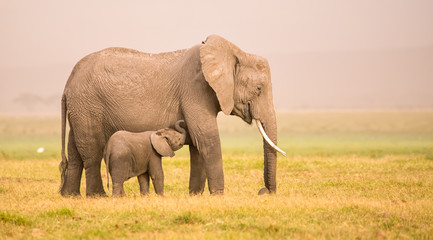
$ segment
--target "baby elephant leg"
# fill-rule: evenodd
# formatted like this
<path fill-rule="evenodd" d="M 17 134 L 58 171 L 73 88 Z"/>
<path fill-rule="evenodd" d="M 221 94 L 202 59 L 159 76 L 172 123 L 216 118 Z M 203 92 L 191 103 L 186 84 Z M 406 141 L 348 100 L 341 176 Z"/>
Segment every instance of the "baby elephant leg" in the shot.
<path fill-rule="evenodd" d="M 142 196 L 149 194 L 149 175 L 147 172 L 138 176 L 137 177 L 137 178 L 139 182 L 140 188 L 140 192 Z"/>
<path fill-rule="evenodd" d="M 156 177 L 151 177 L 154 188 L 157 195 L 163 196 L 164 194 L 164 175 Z"/>
<path fill-rule="evenodd" d="M 120 197 L 125 196 L 124 188 L 123 186 L 124 182 L 122 181 L 115 181 L 113 178 L 113 196 L 116 197 Z"/>

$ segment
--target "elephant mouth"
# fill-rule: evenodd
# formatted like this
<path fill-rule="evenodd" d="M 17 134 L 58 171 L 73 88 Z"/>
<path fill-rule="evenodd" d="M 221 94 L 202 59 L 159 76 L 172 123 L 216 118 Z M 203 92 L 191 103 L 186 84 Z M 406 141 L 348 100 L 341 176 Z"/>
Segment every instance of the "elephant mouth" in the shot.
<path fill-rule="evenodd" d="M 234 115 L 240 117 L 242 120 L 251 125 L 253 121 L 253 115 L 251 109 L 251 105 L 249 101 L 247 104 L 237 104 L 233 109 L 231 115 Z"/>
<path fill-rule="evenodd" d="M 274 149 L 279 152 L 286 157 L 286 153 L 282 150 L 274 143 L 272 141 L 268 136 L 265 131 L 261 122 L 261 120 L 256 118 L 253 113 L 254 111 L 253 106 L 252 108 L 251 102 L 246 103 L 248 104 L 242 105 L 244 106 L 240 111 L 237 107 L 233 108 L 232 115 L 236 115 L 240 117 L 246 122 L 251 125 L 254 119 L 258 128 L 259 131 L 265 141 Z"/>
<path fill-rule="evenodd" d="M 247 107 L 244 109 L 243 114 L 243 120 L 249 124 L 251 125 L 252 124 L 253 116 L 252 111 L 251 104 L 252 103 L 248 102 Z"/>

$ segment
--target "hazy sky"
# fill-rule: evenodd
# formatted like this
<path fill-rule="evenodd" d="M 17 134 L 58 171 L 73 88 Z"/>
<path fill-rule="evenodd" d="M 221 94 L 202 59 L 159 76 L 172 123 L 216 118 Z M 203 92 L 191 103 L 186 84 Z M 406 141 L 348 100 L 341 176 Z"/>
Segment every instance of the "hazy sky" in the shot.
<path fill-rule="evenodd" d="M 357 1 L 346 0 L 310 1 L 189 1 L 47 1 L 0 1 L 0 114 L 26 111 L 33 112 L 55 112 L 60 104 L 59 99 L 66 81 L 75 63 L 85 55 L 110 46 L 128 47 L 147 52 L 162 52 L 191 47 L 205 39 L 208 34 L 219 34 L 248 52 L 262 55 L 270 60 L 273 78 L 275 106 L 279 109 L 308 108 L 433 107 L 433 97 L 430 93 L 433 88 L 433 1 L 369 0 Z"/>

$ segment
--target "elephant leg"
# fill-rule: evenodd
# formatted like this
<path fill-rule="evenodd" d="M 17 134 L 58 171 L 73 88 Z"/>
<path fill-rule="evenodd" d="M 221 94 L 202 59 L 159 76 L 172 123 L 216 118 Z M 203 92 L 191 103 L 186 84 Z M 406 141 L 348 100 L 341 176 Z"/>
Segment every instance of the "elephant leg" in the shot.
<path fill-rule="evenodd" d="M 138 176 L 137 177 L 137 178 L 139 182 L 140 187 L 140 191 L 141 195 L 145 195 L 149 194 L 149 175 L 147 172 Z"/>
<path fill-rule="evenodd" d="M 85 131 L 80 131 L 80 136 L 75 132 L 77 143 L 76 143 L 78 151 L 79 152 L 84 165 L 86 180 L 86 196 L 92 197 L 93 196 L 107 196 L 104 190 L 103 185 L 101 174 L 101 166 L 104 144 L 104 137 L 97 133 L 101 133 L 104 131 L 94 126 L 89 128 Z"/>
<path fill-rule="evenodd" d="M 107 196 L 104 190 L 103 185 L 101 173 L 101 163 L 103 152 L 100 150 L 95 146 L 96 151 L 91 154 L 90 156 L 83 158 L 85 172 L 86 178 L 86 196 L 92 197 L 93 196 Z"/>
<path fill-rule="evenodd" d="M 205 115 L 198 118 L 196 113 L 200 111 L 193 111 L 190 109 L 184 113 L 185 118 L 191 139 L 195 146 L 195 148 L 190 148 L 191 158 L 190 192 L 195 193 L 193 192 L 199 193 L 203 191 L 205 179 L 207 179 L 209 191 L 211 195 L 217 195 L 224 194 L 224 177 L 222 159 L 221 146 L 217 124 L 216 115 Z"/>
<path fill-rule="evenodd" d="M 191 173 L 194 172 L 194 179 L 191 178 L 193 183 L 198 183 L 196 189 L 203 189 L 204 180 L 202 179 L 207 179 L 209 191 L 211 195 L 217 195 L 224 194 L 224 177 L 222 159 L 221 148 L 218 130 L 219 129 L 215 128 L 207 127 L 197 139 L 197 146 L 198 154 L 194 153 L 197 151 L 191 151 L 195 157 L 191 157 Z M 205 175 L 203 172 L 203 166 L 204 167 Z"/>
<path fill-rule="evenodd" d="M 204 141 L 203 139 L 203 144 L 200 149 L 200 153 L 203 158 L 203 164 L 205 169 L 206 175 L 208 181 L 208 185 L 209 191 L 211 195 L 220 195 L 224 194 L 224 177 L 222 159 L 220 140 L 218 134 L 216 134 L 216 137 L 210 137 Z"/>
<path fill-rule="evenodd" d="M 190 172 L 189 189 L 189 193 L 192 195 L 202 194 L 204 190 L 206 181 L 206 172 L 203 163 L 203 159 L 199 153 L 196 147 L 195 147 L 191 144 L 190 146 L 189 144 L 190 156 Z"/>
<path fill-rule="evenodd" d="M 67 170 L 65 178 L 65 182 L 60 192 L 62 196 L 80 196 L 80 187 L 83 168 L 83 162 L 79 153 L 76 146 L 74 136 L 72 129 L 69 131 L 68 146 L 68 161 Z"/>

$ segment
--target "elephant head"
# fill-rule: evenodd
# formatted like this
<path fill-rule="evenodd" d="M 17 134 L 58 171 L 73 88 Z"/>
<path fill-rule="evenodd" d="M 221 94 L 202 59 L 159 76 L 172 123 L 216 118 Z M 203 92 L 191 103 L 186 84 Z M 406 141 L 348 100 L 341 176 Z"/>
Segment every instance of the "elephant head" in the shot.
<path fill-rule="evenodd" d="M 273 102 L 270 68 L 266 59 L 255 55 L 246 53 L 232 43 L 217 35 L 211 35 L 206 40 L 200 49 L 200 59 L 202 66 L 202 71 L 206 80 L 215 92 L 222 111 L 227 115 L 235 115 L 240 117 L 246 122 L 250 124 L 255 120 L 264 139 L 264 178 L 266 188 L 260 190 L 259 194 L 269 192 L 276 193 L 276 150 L 285 155 L 285 153 L 275 145 L 277 142 L 277 132 L 276 117 Z"/>
<path fill-rule="evenodd" d="M 154 149 L 162 156 L 167 156 L 172 157 L 175 155 L 174 152 L 180 149 L 184 145 L 186 137 L 186 130 L 180 126 L 185 121 L 180 120 L 175 123 L 175 130 L 171 128 L 166 128 L 156 131 L 151 134 L 151 142 Z"/>

